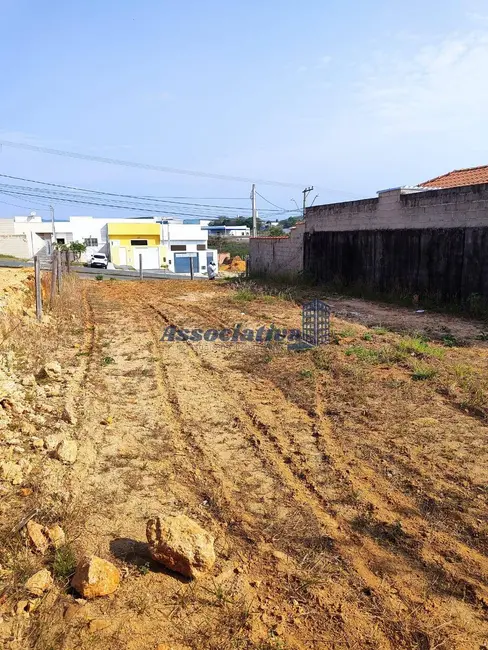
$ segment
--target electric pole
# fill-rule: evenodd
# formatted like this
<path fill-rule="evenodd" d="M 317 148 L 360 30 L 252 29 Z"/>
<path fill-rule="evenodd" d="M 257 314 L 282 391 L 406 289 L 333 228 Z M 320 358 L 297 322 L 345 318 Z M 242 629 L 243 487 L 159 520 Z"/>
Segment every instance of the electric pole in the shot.
<path fill-rule="evenodd" d="M 55 231 L 54 210 L 54 208 L 51 204 L 50 208 L 51 214 L 52 234 L 52 240 L 53 244 L 56 242 Z"/>
<path fill-rule="evenodd" d="M 252 189 L 250 199 L 251 197 L 252 207 L 252 235 L 253 237 L 257 237 L 257 224 L 256 201 L 256 189 L 255 184 L 252 184 Z"/>
<path fill-rule="evenodd" d="M 303 207 L 302 216 L 303 220 L 305 220 L 306 206 L 306 202 L 308 195 L 314 190 L 313 186 L 309 186 L 311 187 L 306 188 L 302 191 L 303 195 Z"/>

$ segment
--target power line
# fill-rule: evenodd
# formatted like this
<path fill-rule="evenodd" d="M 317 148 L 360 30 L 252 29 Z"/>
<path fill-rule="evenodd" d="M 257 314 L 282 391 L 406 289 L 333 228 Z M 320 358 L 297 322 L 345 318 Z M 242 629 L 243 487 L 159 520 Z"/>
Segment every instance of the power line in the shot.
<path fill-rule="evenodd" d="M 47 186 L 57 188 L 67 189 L 72 191 L 121 198 L 154 203 L 173 204 L 180 206 L 188 206 L 204 208 L 215 208 L 225 210 L 230 210 L 241 211 L 249 209 L 243 206 L 227 206 L 192 203 L 186 203 L 171 201 L 164 198 L 124 194 L 108 192 L 65 185 L 49 182 L 47 182 L 4 174 L 0 174 L 1 177 L 19 181 Z M 266 209 L 267 212 L 276 212 Z"/>
<path fill-rule="evenodd" d="M 266 198 L 258 192 L 256 190 L 256 194 L 265 201 L 271 205 L 275 207 L 284 212 L 291 212 L 291 210 L 287 210 L 273 203 Z"/>
<path fill-rule="evenodd" d="M 4 201 L 0 201 L 0 203 L 14 207 L 17 207 L 22 209 L 31 210 L 33 209 L 32 206 L 28 206 L 20 205 Z"/>
<path fill-rule="evenodd" d="M 127 205 L 96 201 L 90 201 L 86 199 L 62 197 L 56 197 L 56 200 L 61 203 L 80 204 L 114 209 L 135 211 L 172 216 L 176 216 L 190 218 L 205 218 L 213 220 L 222 216 L 217 213 L 213 214 L 203 215 L 200 213 L 180 212 L 173 210 L 163 210 L 159 208 L 154 208 L 142 207 L 139 205 Z M 37 199 L 38 195 L 27 192 L 5 190 L 0 186 L 0 193 L 17 198 L 33 197 Z"/>
<path fill-rule="evenodd" d="M 217 174 L 206 172 L 187 170 L 165 166 L 155 165 L 119 159 L 109 158 L 50 148 L 4 140 L 0 140 L 0 145 L 13 148 L 84 160 L 128 167 L 138 168 L 167 173 L 206 178 L 210 178 L 218 180 L 251 183 L 258 183 L 262 185 L 272 185 L 282 187 L 302 188 L 303 184 L 292 183 L 277 181 L 236 176 Z"/>

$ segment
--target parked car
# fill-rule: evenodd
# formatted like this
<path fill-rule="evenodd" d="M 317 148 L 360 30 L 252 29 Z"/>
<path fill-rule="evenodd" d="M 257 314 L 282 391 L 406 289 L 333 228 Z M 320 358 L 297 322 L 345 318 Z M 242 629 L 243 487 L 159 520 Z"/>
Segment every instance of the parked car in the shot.
<path fill-rule="evenodd" d="M 92 267 L 100 268 L 104 268 L 107 269 L 108 263 L 108 259 L 106 255 L 102 254 L 98 253 L 100 254 L 94 254 L 92 257 L 90 265 Z"/>

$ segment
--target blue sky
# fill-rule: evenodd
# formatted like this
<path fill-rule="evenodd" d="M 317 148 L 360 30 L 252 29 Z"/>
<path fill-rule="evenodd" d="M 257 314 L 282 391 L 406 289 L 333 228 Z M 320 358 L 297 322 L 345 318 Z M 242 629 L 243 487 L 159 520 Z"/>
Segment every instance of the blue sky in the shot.
<path fill-rule="evenodd" d="M 488 163 L 488 133 L 485 116 L 488 99 L 488 2 L 484 0 L 411 0 L 408 4 L 389 0 L 340 0 L 269 0 L 238 2 L 218 0 L 151 0 L 108 2 L 104 0 L 68 3 L 64 1 L 0 0 L 2 77 L 0 99 L 0 138 L 90 154 L 217 173 L 316 185 L 320 203 L 373 195 L 378 189 L 419 182 L 455 168 Z M 0 173 L 125 193 L 223 197 L 241 197 L 247 206 L 250 185 L 135 170 L 4 148 L 0 154 Z M 300 189 L 259 186 L 258 191 L 289 210 L 292 197 L 300 202 Z M 89 208 L 57 206 L 58 214 L 102 214 Z M 13 216 L 19 209 L 0 203 L 0 216 Z"/>

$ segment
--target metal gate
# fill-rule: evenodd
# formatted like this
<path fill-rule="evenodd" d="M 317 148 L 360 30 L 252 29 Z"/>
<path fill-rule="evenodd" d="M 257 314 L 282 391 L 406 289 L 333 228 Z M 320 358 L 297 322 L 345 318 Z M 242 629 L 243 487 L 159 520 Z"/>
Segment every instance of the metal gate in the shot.
<path fill-rule="evenodd" d="M 320 345 L 329 343 L 330 337 L 330 317 L 331 309 L 329 305 L 317 299 L 315 299 L 303 305 L 302 310 L 302 340 L 311 345 Z"/>

